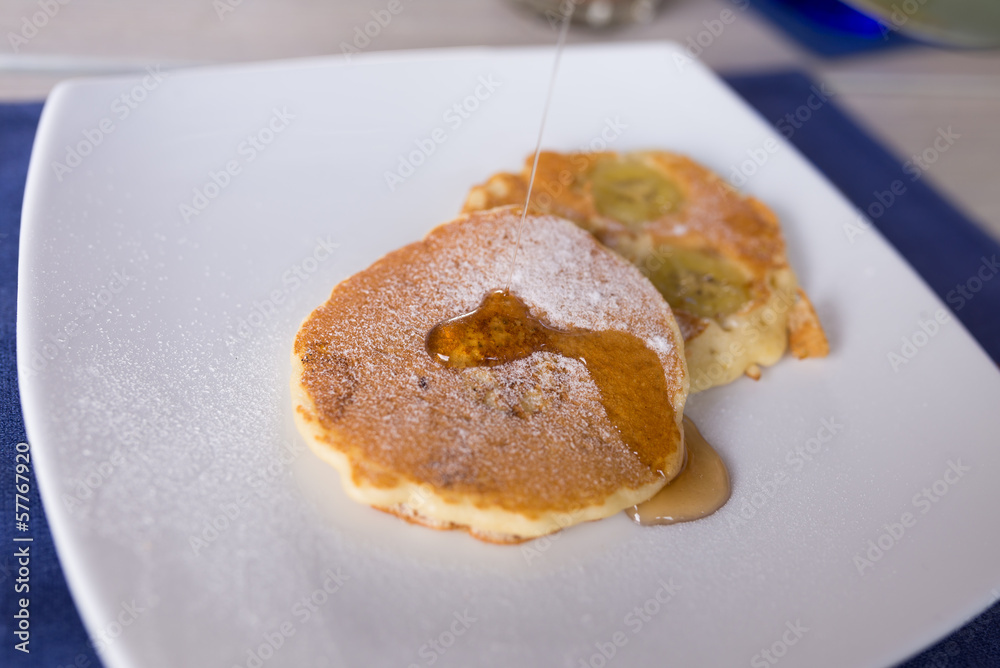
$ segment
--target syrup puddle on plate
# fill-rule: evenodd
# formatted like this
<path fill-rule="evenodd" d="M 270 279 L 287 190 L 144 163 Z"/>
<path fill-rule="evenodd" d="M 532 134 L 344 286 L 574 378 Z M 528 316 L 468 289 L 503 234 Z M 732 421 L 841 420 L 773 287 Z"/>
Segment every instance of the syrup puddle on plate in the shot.
<path fill-rule="evenodd" d="M 708 516 L 723 506 L 729 500 L 731 493 L 730 479 L 724 462 L 715 450 L 704 438 L 691 419 L 685 415 L 683 419 L 685 445 L 687 458 L 685 467 L 679 475 L 649 500 L 625 512 L 639 525 L 657 525 L 691 521 Z"/>

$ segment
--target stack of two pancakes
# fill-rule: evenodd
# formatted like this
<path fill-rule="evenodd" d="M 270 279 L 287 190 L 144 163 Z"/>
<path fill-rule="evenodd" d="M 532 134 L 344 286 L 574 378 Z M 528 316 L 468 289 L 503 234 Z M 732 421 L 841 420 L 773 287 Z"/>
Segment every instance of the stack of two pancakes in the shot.
<path fill-rule="evenodd" d="M 760 373 L 759 366 L 775 363 L 789 346 L 798 357 L 826 355 L 826 341 L 814 312 L 788 264 L 777 219 L 763 204 L 741 195 L 704 168 L 681 156 L 660 152 L 629 154 L 542 154 L 510 290 L 526 304 L 534 317 L 562 330 L 623 331 L 642 339 L 662 364 L 677 430 L 663 437 L 656 463 L 642 462 L 626 444 L 602 407 L 600 395 L 583 362 L 545 351 L 499 366 L 456 369 L 438 364 L 425 350 L 425 336 L 435 324 L 475 309 L 487 293 L 504 286 L 520 221 L 528 173 L 497 175 L 471 191 L 461 218 L 433 229 L 424 239 L 394 252 L 336 286 L 329 300 L 307 318 L 294 341 L 292 387 L 297 423 L 315 452 L 340 471 L 346 491 L 356 500 L 430 527 L 468 530 L 474 537 L 493 542 L 520 542 L 584 521 L 603 518 L 650 498 L 683 469 L 684 455 L 681 421 L 687 393 Z"/>

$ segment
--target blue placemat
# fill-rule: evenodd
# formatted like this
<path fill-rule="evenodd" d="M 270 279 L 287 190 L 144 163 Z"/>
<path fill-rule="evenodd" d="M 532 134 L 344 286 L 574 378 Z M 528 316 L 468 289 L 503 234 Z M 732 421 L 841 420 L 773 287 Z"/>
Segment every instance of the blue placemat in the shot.
<path fill-rule="evenodd" d="M 861 209 L 879 213 L 873 222 L 923 276 L 925 281 L 943 298 L 994 359 L 1000 361 L 1000 281 L 983 281 L 969 299 L 955 297 L 960 286 L 970 291 L 969 281 L 983 266 L 983 257 L 1000 256 L 1000 247 L 939 196 L 905 169 L 829 101 L 808 107 L 815 83 L 798 73 L 730 77 L 729 83 L 779 129 Z M 17 249 L 21 202 L 30 149 L 41 107 L 37 105 L 0 105 L 0 439 L 0 475 L 4 476 L 0 506 L 0 630 L 0 666 L 65 667 L 98 668 L 99 664 L 71 599 L 52 544 L 33 477 L 29 475 L 28 531 L 18 531 L 15 524 L 15 457 L 18 444 L 26 439 L 17 392 L 14 345 Z M 1000 607 L 999 603 L 949 637 L 904 665 L 908 668 L 1000 667 Z M 29 655 L 15 650 L 19 593 L 15 594 L 19 565 L 14 550 L 30 545 Z M 906 190 L 882 211 L 872 206 L 895 180 L 904 181 Z M 14 543 L 14 538 L 31 537 L 31 542 Z"/>
<path fill-rule="evenodd" d="M 40 104 L 0 105 L 0 475 L 3 481 L 0 485 L 0 652 L 0 667 L 24 666 L 54 668 L 65 666 L 100 666 L 69 593 L 52 541 L 33 475 L 27 475 L 27 482 L 16 478 L 18 464 L 25 464 L 25 456 L 17 462 L 18 444 L 25 441 L 17 384 L 15 354 L 16 281 L 20 212 L 30 151 L 41 108 Z M 19 604 L 21 598 L 28 600 L 27 618 L 15 618 L 22 608 Z M 26 499 L 17 499 L 18 485 L 28 484 Z M 15 635 L 25 621 L 28 636 L 22 638 Z M 16 521 L 26 519 L 27 531 L 18 531 Z M 28 654 L 15 648 L 27 639 Z M 14 516 L 26 512 L 27 518 Z M 14 542 L 16 538 L 32 540 Z M 17 554 L 26 550 L 27 556 Z"/>

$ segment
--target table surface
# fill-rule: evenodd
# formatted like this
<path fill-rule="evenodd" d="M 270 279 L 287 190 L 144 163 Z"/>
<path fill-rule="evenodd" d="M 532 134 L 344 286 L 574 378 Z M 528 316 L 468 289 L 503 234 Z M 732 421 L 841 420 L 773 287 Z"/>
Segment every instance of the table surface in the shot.
<path fill-rule="evenodd" d="M 754 10 L 742 11 L 734 0 L 667 0 L 651 23 L 608 30 L 574 29 L 570 35 L 570 43 L 672 39 L 685 44 L 728 8 L 737 18 L 698 56 L 717 71 L 733 72 L 794 67 L 806 69 L 838 94 L 840 103 L 903 161 L 932 148 L 938 133 L 949 129 L 959 137 L 929 167 L 925 175 L 931 183 L 994 236 L 1000 239 L 1000 193 L 992 163 L 1000 151 L 1000 51 L 951 51 L 921 46 L 892 49 L 830 61 L 809 54 Z M 371 20 L 371 11 L 384 9 L 390 0 L 323 1 L 319 0 L 130 0 L 58 0 L 58 9 L 38 31 L 24 30 L 25 21 L 40 11 L 37 0 L 5 0 L 0 6 L 0 102 L 42 99 L 59 80 L 76 76 L 139 70 L 151 64 L 168 68 L 210 63 L 249 61 L 342 53 L 341 44 L 352 41 L 355 29 Z M 554 33 L 546 21 L 505 0 L 401 0 L 402 9 L 365 50 L 481 45 L 533 45 L 554 43 Z M 10 34 L 31 36 L 23 43 L 12 44 Z"/>

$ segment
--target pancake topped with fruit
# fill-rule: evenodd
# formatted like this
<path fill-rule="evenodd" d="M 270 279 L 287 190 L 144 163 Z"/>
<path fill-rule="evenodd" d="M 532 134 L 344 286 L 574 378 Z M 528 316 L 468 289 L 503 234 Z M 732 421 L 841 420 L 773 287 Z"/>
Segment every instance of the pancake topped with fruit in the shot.
<path fill-rule="evenodd" d="M 789 348 L 799 358 L 826 356 L 829 346 L 814 309 L 789 265 L 778 219 L 769 208 L 754 198 L 742 195 L 711 171 L 683 156 L 661 151 L 625 153 L 540 153 L 529 210 L 568 218 L 635 265 L 650 280 L 670 304 L 683 332 L 692 392 L 727 383 L 744 374 L 757 379 L 761 366 L 774 365 Z M 467 212 L 525 202 L 533 155 L 529 157 L 521 174 L 499 173 L 471 190 L 463 209 Z"/>

